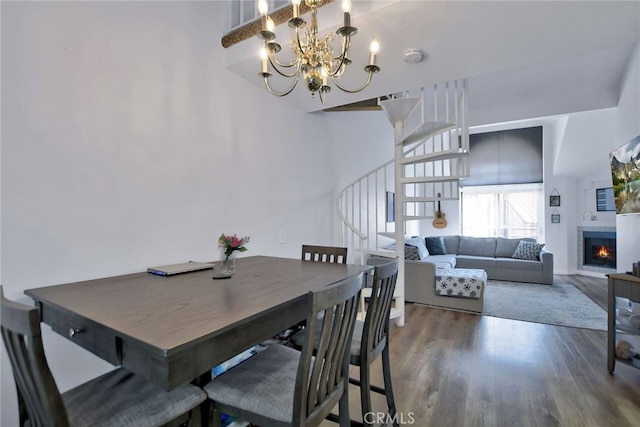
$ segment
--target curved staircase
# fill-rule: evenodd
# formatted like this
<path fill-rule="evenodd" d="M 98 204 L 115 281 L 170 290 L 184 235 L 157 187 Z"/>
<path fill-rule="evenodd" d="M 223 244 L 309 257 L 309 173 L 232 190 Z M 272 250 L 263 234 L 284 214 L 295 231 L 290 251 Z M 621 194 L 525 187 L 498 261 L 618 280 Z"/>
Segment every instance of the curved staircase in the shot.
<path fill-rule="evenodd" d="M 406 92 L 403 96 L 379 102 L 394 129 L 395 158 L 348 185 L 338 196 L 337 205 L 339 224 L 338 240 L 340 245 L 348 247 L 353 262 L 364 264 L 370 254 L 389 255 L 389 251 L 383 252 L 380 248 L 396 241 L 403 241 L 406 234 L 411 234 L 412 223 L 419 221 L 432 221 L 440 201 L 455 200 L 459 198 L 458 181 L 469 175 L 468 152 L 469 139 L 467 117 L 467 79 L 421 88 L 417 93 Z M 396 254 L 400 259 L 399 275 L 392 315 L 398 325 L 404 324 L 404 245 L 397 245 Z M 389 221 L 389 201 L 394 200 L 394 221 Z"/>

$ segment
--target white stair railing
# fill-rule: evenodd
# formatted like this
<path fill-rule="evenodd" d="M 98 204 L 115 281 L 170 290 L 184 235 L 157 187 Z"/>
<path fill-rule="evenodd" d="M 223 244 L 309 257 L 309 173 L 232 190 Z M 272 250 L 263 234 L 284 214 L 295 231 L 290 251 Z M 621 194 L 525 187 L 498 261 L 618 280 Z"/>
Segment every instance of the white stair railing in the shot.
<path fill-rule="evenodd" d="M 338 196 L 337 205 L 339 220 L 338 240 L 341 245 L 349 247 L 351 262 L 364 263 L 369 254 L 379 252 L 382 237 L 387 244 L 392 239 L 402 242 L 408 221 L 433 219 L 437 203 L 443 200 L 455 200 L 459 198 L 458 181 L 469 175 L 468 153 L 467 90 L 466 79 L 419 90 L 418 96 L 408 92 L 402 97 L 379 102 L 394 128 L 395 158 L 351 183 Z M 396 306 L 401 312 L 396 322 L 400 325 L 404 323 L 404 266 L 403 245 L 396 245 L 396 254 L 401 259 L 396 296 Z M 391 199 L 394 203 L 393 219 L 389 211 Z M 414 114 L 420 106 L 420 115 Z M 429 98 L 434 102 L 427 102 Z"/>

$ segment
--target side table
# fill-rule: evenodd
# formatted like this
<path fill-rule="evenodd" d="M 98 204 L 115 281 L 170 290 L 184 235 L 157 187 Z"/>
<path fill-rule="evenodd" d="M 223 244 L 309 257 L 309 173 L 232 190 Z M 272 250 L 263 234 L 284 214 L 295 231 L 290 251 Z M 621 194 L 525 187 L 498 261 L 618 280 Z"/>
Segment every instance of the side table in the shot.
<path fill-rule="evenodd" d="M 613 373 L 615 367 L 616 357 L 615 351 L 616 343 L 616 329 L 619 329 L 626 333 L 640 335 L 640 328 L 633 329 L 622 325 L 616 326 L 616 297 L 626 298 L 636 303 L 640 303 L 640 278 L 627 274 L 608 274 L 608 324 L 607 357 L 607 366 L 609 373 Z M 640 361 L 617 359 L 620 362 L 640 368 Z"/>

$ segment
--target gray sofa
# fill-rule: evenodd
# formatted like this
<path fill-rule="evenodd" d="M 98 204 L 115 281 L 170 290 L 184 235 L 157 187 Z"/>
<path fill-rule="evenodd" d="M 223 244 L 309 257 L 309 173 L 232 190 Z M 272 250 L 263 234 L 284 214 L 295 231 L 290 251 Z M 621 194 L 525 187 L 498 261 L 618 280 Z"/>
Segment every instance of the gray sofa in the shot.
<path fill-rule="evenodd" d="M 478 238 L 473 237 L 452 235 L 442 237 L 446 254 L 432 254 L 424 247 L 418 248 L 419 259 L 405 259 L 405 301 L 437 305 L 444 305 L 435 302 L 436 299 L 445 301 L 448 297 L 436 297 L 433 293 L 437 268 L 448 270 L 455 268 L 482 269 L 486 271 L 489 279 L 522 282 L 549 284 L 553 284 L 553 254 L 545 249 L 541 250 L 537 260 L 518 259 L 512 257 L 521 241 L 536 243 L 533 239 Z M 405 255 L 409 246 L 422 246 L 423 238 L 414 238 L 405 241 Z M 473 302 L 463 300 L 455 301 L 447 300 L 446 305 L 450 307 L 452 303 L 465 305 Z M 454 308 L 467 309 L 467 306 Z"/>
<path fill-rule="evenodd" d="M 542 248 L 537 259 L 533 260 L 513 258 L 520 241 L 534 243 L 535 239 L 510 239 L 498 237 L 494 238 L 482 238 L 452 235 L 453 236 L 442 236 L 446 250 L 448 255 L 455 254 L 455 268 L 473 268 L 484 269 L 487 273 L 489 279 L 532 283 L 553 284 L 553 254 L 549 251 Z M 429 262 L 429 256 L 424 261 Z"/>

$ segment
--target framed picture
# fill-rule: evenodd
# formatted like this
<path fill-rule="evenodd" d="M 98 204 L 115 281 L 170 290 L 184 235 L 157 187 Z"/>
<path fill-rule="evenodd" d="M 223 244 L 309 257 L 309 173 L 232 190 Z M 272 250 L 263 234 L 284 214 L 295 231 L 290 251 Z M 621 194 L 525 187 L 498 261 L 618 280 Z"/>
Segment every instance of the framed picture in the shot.
<path fill-rule="evenodd" d="M 551 216 L 551 222 L 554 223 L 560 223 L 560 214 L 558 213 L 552 213 Z"/>
<path fill-rule="evenodd" d="M 561 200 L 560 195 L 550 195 L 549 204 L 549 206 L 560 206 L 561 204 Z"/>

